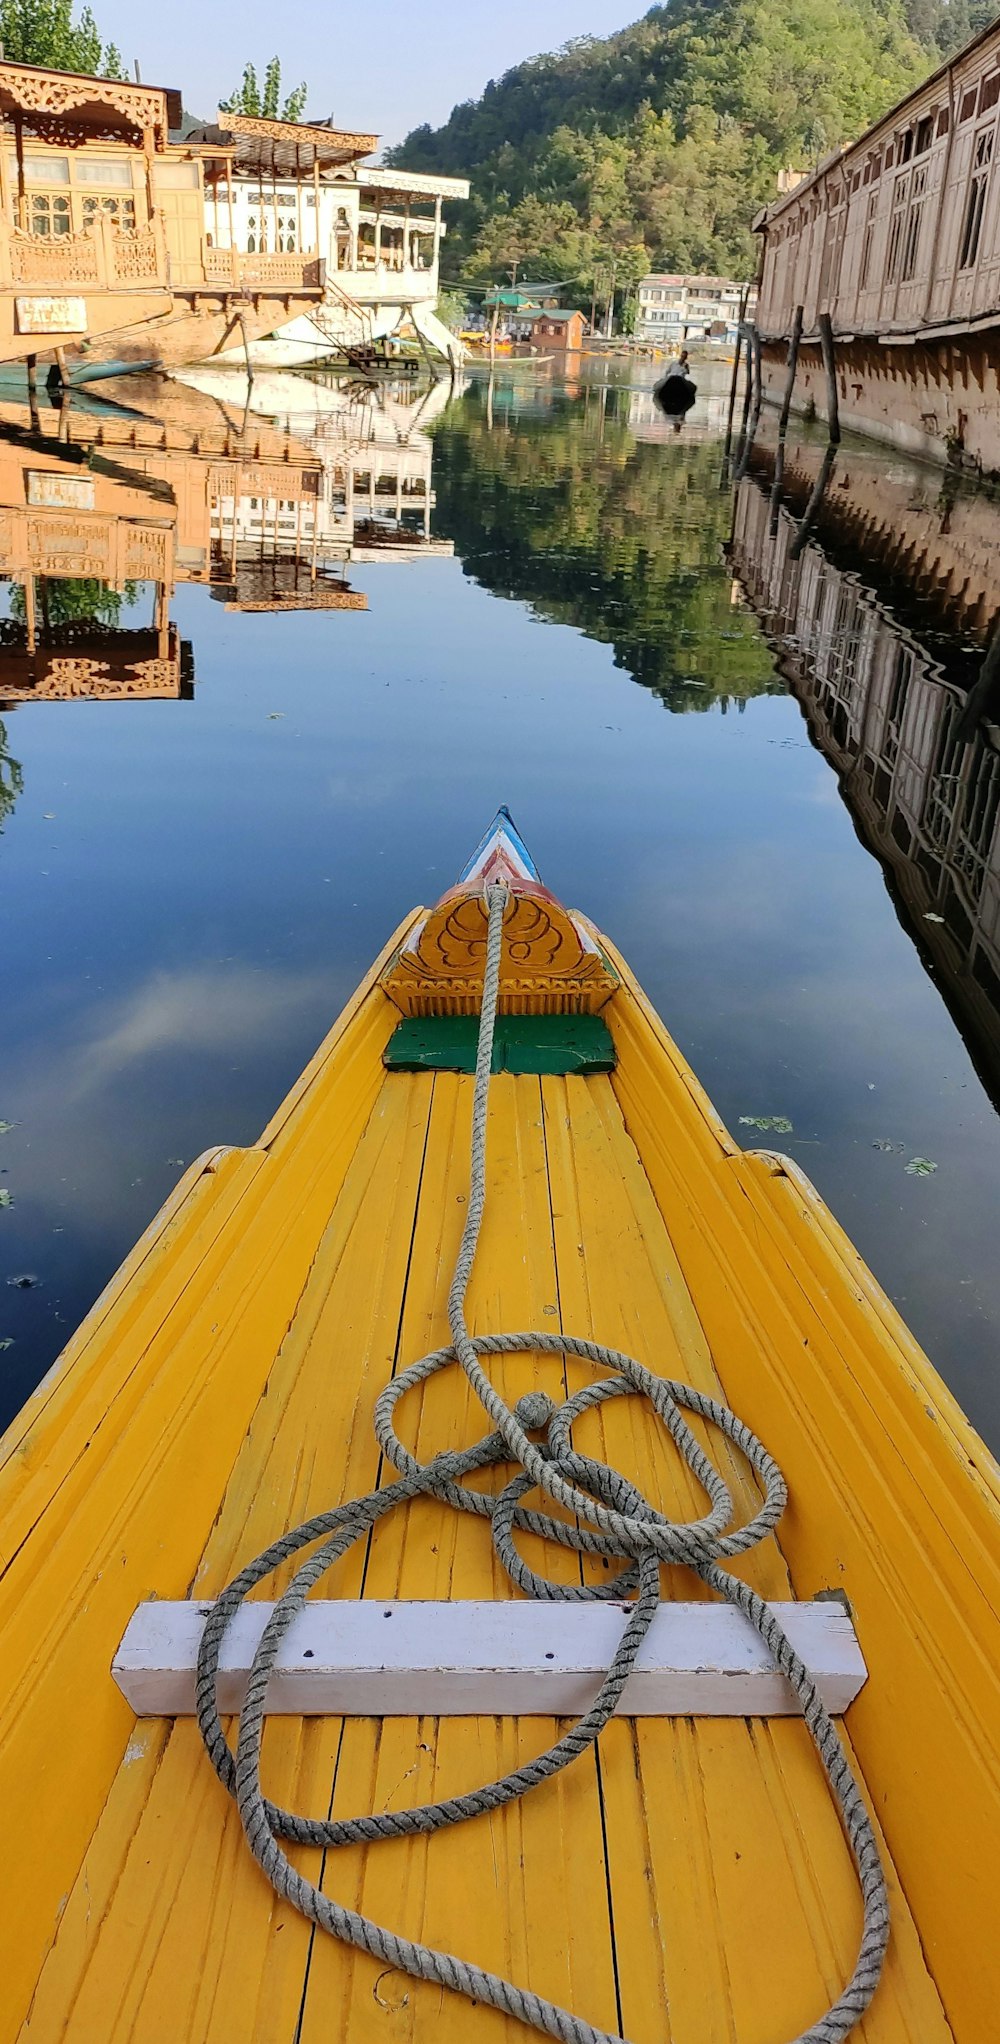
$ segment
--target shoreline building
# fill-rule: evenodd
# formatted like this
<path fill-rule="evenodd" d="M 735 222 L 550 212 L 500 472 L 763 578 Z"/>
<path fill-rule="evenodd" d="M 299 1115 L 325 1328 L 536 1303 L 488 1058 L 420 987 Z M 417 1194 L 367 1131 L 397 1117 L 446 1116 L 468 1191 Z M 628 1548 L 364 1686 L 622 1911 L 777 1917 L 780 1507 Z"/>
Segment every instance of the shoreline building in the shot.
<path fill-rule="evenodd" d="M 832 154 L 811 174 L 760 212 L 753 223 L 761 239 L 757 325 L 761 337 L 764 394 L 778 402 L 784 391 L 786 346 L 798 306 L 803 309 L 803 342 L 793 395 L 795 408 L 826 416 L 826 389 L 817 328 L 824 313 L 832 324 L 841 423 L 918 455 L 987 473 L 1000 472 L 1000 143 L 1000 22 L 982 32 L 856 141 Z"/>
<path fill-rule="evenodd" d="M 638 284 L 638 309 L 635 338 L 644 342 L 670 346 L 695 338 L 735 339 L 744 287 L 734 281 L 717 277 L 650 272 Z M 752 297 L 747 316 L 752 316 Z"/>
<path fill-rule="evenodd" d="M 364 162 L 378 146 L 376 134 L 223 114 L 218 125 L 177 140 L 182 101 L 177 91 L 0 62 L 0 361 L 58 362 L 59 369 L 79 374 L 110 357 L 150 367 L 176 366 L 222 355 L 284 367 L 375 347 L 406 325 L 423 347 L 457 360 L 461 346 L 436 317 L 444 200 L 468 197 L 467 181 L 384 169 Z"/>

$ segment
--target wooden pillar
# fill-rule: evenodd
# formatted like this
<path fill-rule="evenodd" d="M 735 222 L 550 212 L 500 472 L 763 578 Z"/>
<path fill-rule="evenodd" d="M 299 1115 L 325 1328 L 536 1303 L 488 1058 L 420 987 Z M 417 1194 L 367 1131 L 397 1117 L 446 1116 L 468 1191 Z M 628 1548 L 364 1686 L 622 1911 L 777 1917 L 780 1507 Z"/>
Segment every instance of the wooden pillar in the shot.
<path fill-rule="evenodd" d="M 155 627 L 158 638 L 158 655 L 161 660 L 166 660 L 169 653 L 169 595 L 167 583 L 163 581 L 156 585 L 155 613 Z"/>
<path fill-rule="evenodd" d="M 300 257 L 304 252 L 302 201 L 302 192 L 299 145 L 296 143 L 296 212 L 297 234 L 297 248 Z"/>
<path fill-rule="evenodd" d="M 39 434 L 41 427 L 37 391 L 37 356 L 34 352 L 26 357 L 26 369 L 29 409 L 33 431 Z"/>
<path fill-rule="evenodd" d="M 793 393 L 803 323 L 804 309 L 800 303 L 795 309 L 791 334 L 788 345 L 787 368 L 787 378 L 778 428 L 779 440 L 783 440 L 787 429 Z"/>
<path fill-rule="evenodd" d="M 320 194 L 321 190 L 319 174 L 318 155 L 314 150 L 313 175 L 313 185 L 315 216 L 315 251 L 318 257 L 323 253 L 321 244 L 320 231 Z"/>
<path fill-rule="evenodd" d="M 839 408 L 836 374 L 835 350 L 831 318 L 827 311 L 819 314 L 817 324 L 819 330 L 826 381 L 828 430 L 830 441 L 835 444 L 840 441 Z"/>
<path fill-rule="evenodd" d="M 27 652 L 33 656 L 37 648 L 37 630 L 34 574 L 29 571 L 25 578 L 24 587 L 26 628 L 27 632 Z"/>
<path fill-rule="evenodd" d="M 436 273 L 439 264 L 440 254 L 440 245 L 442 233 L 442 199 L 439 193 L 435 198 L 434 230 L 433 245 L 433 267 Z"/>
<path fill-rule="evenodd" d="M 380 206 L 377 202 L 375 222 L 375 265 L 376 271 L 382 266 L 382 226 Z"/>
<path fill-rule="evenodd" d="M 22 230 L 28 231 L 27 199 L 25 178 L 23 136 L 23 118 L 21 112 L 15 112 L 14 119 L 17 169 L 17 212 L 18 224 Z"/>
<path fill-rule="evenodd" d="M 232 267 L 232 276 L 237 282 L 239 272 L 235 254 L 236 246 L 236 237 L 235 218 L 233 198 L 233 159 L 231 155 L 227 158 L 226 169 L 228 224 L 229 228 L 230 248 L 233 252 Z"/>

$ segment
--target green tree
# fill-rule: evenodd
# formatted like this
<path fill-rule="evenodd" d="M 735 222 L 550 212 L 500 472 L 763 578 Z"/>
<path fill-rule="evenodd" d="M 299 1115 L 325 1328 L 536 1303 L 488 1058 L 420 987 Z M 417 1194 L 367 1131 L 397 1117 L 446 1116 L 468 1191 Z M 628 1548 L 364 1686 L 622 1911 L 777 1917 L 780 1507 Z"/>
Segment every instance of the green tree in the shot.
<path fill-rule="evenodd" d="M 4 723 L 0 719 L 0 832 L 12 811 L 19 795 L 23 790 L 23 771 L 21 765 L 9 754 L 7 732 Z"/>
<path fill-rule="evenodd" d="M 442 291 L 439 295 L 435 309 L 437 316 L 452 333 L 459 333 L 468 323 L 468 305 L 465 295 L 458 292 Z"/>
<path fill-rule="evenodd" d="M 97 578 L 81 577 L 41 577 L 37 579 L 38 606 L 45 629 L 80 622 L 116 627 L 120 623 L 123 606 L 134 606 L 138 599 L 139 584 L 128 580 L 120 591 Z M 13 619 L 23 622 L 25 615 L 24 588 L 17 584 L 11 592 L 10 613 Z"/>
<path fill-rule="evenodd" d="M 86 5 L 77 21 L 73 21 L 73 0 L 0 0 L 0 40 L 5 58 L 9 61 L 120 80 L 125 75 L 120 54 L 114 44 L 103 45 L 92 11 Z"/>
<path fill-rule="evenodd" d="M 285 102 L 281 104 L 281 63 L 276 55 L 267 65 L 262 86 L 259 82 L 254 64 L 249 63 L 245 66 L 241 85 L 223 105 L 222 110 L 259 118 L 280 119 L 291 122 L 301 121 L 304 115 L 308 91 L 307 85 L 303 82 L 286 95 Z"/>
<path fill-rule="evenodd" d="M 488 86 L 478 101 L 458 106 L 442 129 L 418 128 L 387 159 L 404 167 L 472 176 L 472 198 L 457 213 L 448 244 L 453 273 L 495 281 L 514 260 L 586 288 L 596 265 L 641 247 L 645 266 L 751 275 L 757 250 L 748 223 L 759 206 L 774 195 L 778 170 L 809 165 L 828 149 L 860 132 L 924 76 L 950 34 L 993 0 L 673 0 L 610 38 L 586 37 L 516 67 Z"/>

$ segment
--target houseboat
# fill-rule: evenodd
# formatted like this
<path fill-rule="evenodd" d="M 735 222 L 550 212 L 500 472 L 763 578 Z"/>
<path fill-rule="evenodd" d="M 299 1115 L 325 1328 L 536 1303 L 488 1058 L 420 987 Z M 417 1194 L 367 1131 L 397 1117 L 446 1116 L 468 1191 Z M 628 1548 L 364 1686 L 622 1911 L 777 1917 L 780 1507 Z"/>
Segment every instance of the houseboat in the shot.
<path fill-rule="evenodd" d="M 379 137 L 322 124 L 298 124 L 222 114 L 219 123 L 180 141 L 181 99 L 176 91 L 0 63 L 0 111 L 7 143 L 0 156 L 0 361 L 50 362 L 56 357 L 62 374 L 79 375 L 110 357 L 163 367 L 218 356 L 294 365 L 382 342 L 406 322 L 422 347 L 457 358 L 460 346 L 435 316 L 445 199 L 468 197 L 467 182 L 364 166 Z"/>
<path fill-rule="evenodd" d="M 802 342 L 792 401 L 797 408 L 826 417 L 829 405 L 818 330 L 823 314 L 831 321 L 841 423 L 919 455 L 989 473 L 1000 471 L 1000 206 L 997 193 L 998 123 L 1000 116 L 1000 21 L 982 32 L 856 142 L 840 150 L 756 216 L 761 252 L 757 317 L 765 394 L 780 402 L 786 379 L 786 345 L 802 307 Z"/>

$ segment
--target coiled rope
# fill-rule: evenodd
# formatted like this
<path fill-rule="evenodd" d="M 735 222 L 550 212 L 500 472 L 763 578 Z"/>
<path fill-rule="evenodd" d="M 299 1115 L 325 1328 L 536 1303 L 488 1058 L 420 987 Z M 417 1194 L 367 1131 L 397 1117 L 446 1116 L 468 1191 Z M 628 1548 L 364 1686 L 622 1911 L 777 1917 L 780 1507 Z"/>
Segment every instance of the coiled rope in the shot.
<path fill-rule="evenodd" d="M 452 1343 L 406 1368 L 378 1397 L 373 1423 L 381 1449 L 399 1473 L 399 1481 L 312 1518 L 275 1541 L 240 1573 L 212 1606 L 198 1658 L 196 1710 L 201 1735 L 219 1779 L 235 1799 L 249 1846 L 276 1891 L 319 1927 L 390 1967 L 496 2008 L 565 2044 L 626 2044 L 622 2039 L 471 1963 L 398 1935 L 337 1902 L 296 1870 L 278 1840 L 327 1849 L 438 1830 L 494 1810 L 537 1787 L 592 1747 L 614 1712 L 660 1599 L 660 1565 L 684 1564 L 750 1620 L 795 1692 L 840 1813 L 856 1866 L 863 1900 L 863 1928 L 857 1964 L 841 1996 L 795 2044 L 839 2044 L 865 2012 L 879 1981 L 889 1934 L 888 1898 L 873 1826 L 838 1735 L 804 1666 L 767 1603 L 722 1565 L 774 1531 L 788 1498 L 782 1473 L 760 1441 L 728 1407 L 683 1384 L 662 1378 L 629 1356 L 598 1343 L 545 1331 L 470 1338 L 465 1322 L 465 1298 L 485 1204 L 486 1122 L 507 890 L 501 883 L 488 889 L 489 929 L 474 1095 L 470 1194 L 466 1222 L 448 1303 Z M 537 1759 L 469 1793 L 406 1810 L 339 1820 L 307 1819 L 274 1804 L 262 1792 L 260 1772 L 267 1685 L 282 1639 L 321 1576 L 386 1514 L 422 1495 L 489 1519 L 494 1548 L 516 1587 L 539 1599 L 617 1599 L 636 1591 L 618 1649 L 590 1710 Z M 700 1520 L 676 1524 L 665 1517 L 620 1473 L 572 1448 L 571 1429 L 584 1410 L 610 1399 L 638 1395 L 647 1399 L 707 1496 L 710 1509 Z M 397 1437 L 392 1419 L 397 1402 L 436 1371 L 457 1364 L 465 1371 L 494 1429 L 469 1450 L 444 1452 L 422 1465 Z M 273 1608 L 252 1665 L 234 1759 L 224 1734 L 215 1697 L 219 1654 L 227 1627 L 246 1594 L 295 1553 L 320 1540 Z M 530 1393 L 510 1409 L 480 1364 L 483 1356 L 524 1352 L 579 1357 L 611 1372 L 556 1406 L 546 1393 Z M 688 1426 L 685 1411 L 712 1421 L 743 1455 L 764 1489 L 762 1505 L 749 1524 L 729 1531 L 734 1513 L 731 1492 Z M 615 1560 L 621 1565 L 613 1579 L 593 1587 L 552 1582 L 528 1568 L 515 1549 L 514 1531 L 531 1531 L 572 1550 Z M 509 1462 L 517 1471 L 497 1498 L 464 1486 L 469 1473 Z M 535 1489 L 576 1515 L 573 1525 L 519 1503 Z"/>

